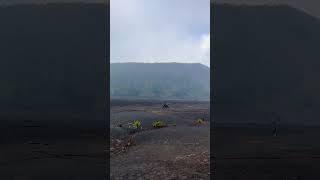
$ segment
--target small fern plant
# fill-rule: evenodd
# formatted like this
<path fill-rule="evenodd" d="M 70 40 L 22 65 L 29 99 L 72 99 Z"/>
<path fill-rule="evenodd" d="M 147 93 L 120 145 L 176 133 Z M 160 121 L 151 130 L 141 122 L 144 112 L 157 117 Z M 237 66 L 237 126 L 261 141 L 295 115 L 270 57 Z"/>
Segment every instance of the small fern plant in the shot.
<path fill-rule="evenodd" d="M 134 120 L 132 124 L 134 128 L 138 129 L 142 129 L 141 122 L 138 120 Z"/>
<path fill-rule="evenodd" d="M 153 125 L 154 128 L 162 128 L 166 126 L 166 125 L 163 121 L 157 120 L 158 121 L 154 121 L 152 125 Z"/>
<path fill-rule="evenodd" d="M 198 118 L 195 123 L 195 124 L 200 125 L 204 123 L 204 120 L 202 118 Z"/>

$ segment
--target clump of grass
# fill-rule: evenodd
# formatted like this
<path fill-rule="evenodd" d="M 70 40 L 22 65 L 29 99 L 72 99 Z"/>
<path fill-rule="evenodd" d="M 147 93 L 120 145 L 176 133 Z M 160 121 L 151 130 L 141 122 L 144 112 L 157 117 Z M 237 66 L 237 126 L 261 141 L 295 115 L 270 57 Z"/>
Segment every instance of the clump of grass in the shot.
<path fill-rule="evenodd" d="M 166 125 L 163 121 L 157 120 L 158 121 L 154 121 L 152 125 L 153 125 L 154 128 L 161 128 L 166 127 Z"/>
<path fill-rule="evenodd" d="M 134 120 L 132 124 L 134 128 L 139 129 L 141 129 L 142 128 L 141 123 L 139 120 Z"/>
<path fill-rule="evenodd" d="M 202 118 L 198 118 L 195 122 L 196 125 L 200 125 L 204 123 L 204 119 Z"/>

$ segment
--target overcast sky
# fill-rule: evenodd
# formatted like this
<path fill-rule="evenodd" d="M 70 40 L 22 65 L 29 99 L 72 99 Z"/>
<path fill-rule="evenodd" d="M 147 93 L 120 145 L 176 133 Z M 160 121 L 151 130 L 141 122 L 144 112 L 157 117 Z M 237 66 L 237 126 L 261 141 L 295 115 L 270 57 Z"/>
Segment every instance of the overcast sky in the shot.
<path fill-rule="evenodd" d="M 171 62 L 194 63 L 200 63 L 210 66 L 210 0 L 110 0 L 111 14 L 110 25 L 111 35 L 111 49 L 110 53 L 111 57 L 111 62 Z"/>
<path fill-rule="evenodd" d="M 249 4 L 256 5 L 267 4 L 271 4 L 275 5 L 276 4 L 283 4 L 291 6 L 304 11 L 311 15 L 318 17 L 320 17 L 320 0 L 211 0 L 211 2 L 216 3 L 222 3 L 241 4 L 246 4 L 251 5 Z"/>

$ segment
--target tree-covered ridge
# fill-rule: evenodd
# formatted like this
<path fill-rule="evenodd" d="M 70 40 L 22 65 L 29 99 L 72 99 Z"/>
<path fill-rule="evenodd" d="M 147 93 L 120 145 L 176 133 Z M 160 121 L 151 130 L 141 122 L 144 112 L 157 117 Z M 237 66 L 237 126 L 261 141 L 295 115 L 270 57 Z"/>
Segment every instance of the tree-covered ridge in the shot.
<path fill-rule="evenodd" d="M 210 69 L 202 64 L 193 64 L 171 63 L 116 63 L 111 65 L 110 71 L 111 76 L 110 83 L 110 92 L 112 97 L 122 97 L 168 99 L 209 99 L 210 89 Z"/>

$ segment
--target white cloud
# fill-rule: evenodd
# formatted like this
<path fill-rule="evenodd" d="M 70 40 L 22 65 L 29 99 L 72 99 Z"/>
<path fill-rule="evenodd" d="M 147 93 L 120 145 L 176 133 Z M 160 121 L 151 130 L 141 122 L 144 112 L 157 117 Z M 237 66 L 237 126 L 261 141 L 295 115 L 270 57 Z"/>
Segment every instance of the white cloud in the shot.
<path fill-rule="evenodd" d="M 196 62 L 210 65 L 210 1 L 208 0 L 111 0 L 111 62 L 182 62 L 187 63 Z"/>
<path fill-rule="evenodd" d="M 207 34 L 202 37 L 201 44 L 202 52 L 201 50 L 202 54 L 199 56 L 204 58 L 202 58 L 202 63 L 208 66 L 210 66 L 210 33 Z"/>

